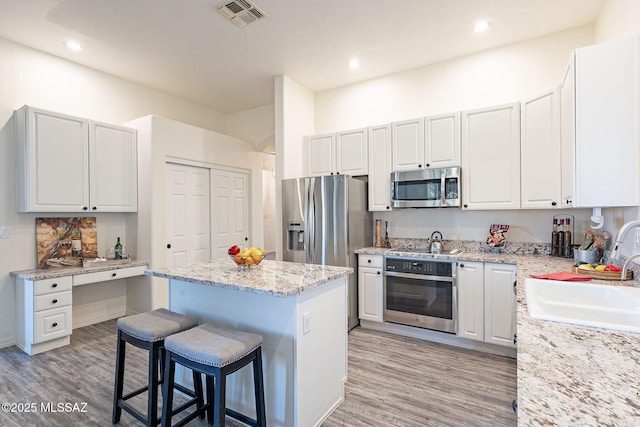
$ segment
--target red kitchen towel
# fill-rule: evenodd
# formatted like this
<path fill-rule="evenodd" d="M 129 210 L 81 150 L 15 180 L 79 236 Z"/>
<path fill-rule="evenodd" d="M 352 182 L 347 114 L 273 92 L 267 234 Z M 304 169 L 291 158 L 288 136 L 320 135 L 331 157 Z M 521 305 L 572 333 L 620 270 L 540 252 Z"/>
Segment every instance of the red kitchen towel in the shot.
<path fill-rule="evenodd" d="M 557 273 L 552 273 L 540 275 L 529 275 L 533 278 L 554 280 L 563 281 L 590 281 L 591 277 L 575 274 L 568 272 L 555 272 Z"/>

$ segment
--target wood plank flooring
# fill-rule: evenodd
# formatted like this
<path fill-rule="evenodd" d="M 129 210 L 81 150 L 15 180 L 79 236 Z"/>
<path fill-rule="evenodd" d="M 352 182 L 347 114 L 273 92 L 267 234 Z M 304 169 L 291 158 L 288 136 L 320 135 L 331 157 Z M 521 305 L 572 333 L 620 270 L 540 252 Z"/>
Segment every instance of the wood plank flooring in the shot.
<path fill-rule="evenodd" d="M 349 379 L 346 385 L 346 400 L 324 423 L 323 427 L 356 426 L 516 426 L 516 419 L 511 408 L 511 401 L 516 395 L 516 371 L 515 360 L 378 332 L 355 328 L 349 335 Z M 0 426 L 110 426 L 111 418 L 116 336 L 115 320 L 74 330 L 69 346 L 31 357 L 14 347 L 0 349 L 0 403 L 13 403 L 17 412 L 0 411 Z M 126 391 L 146 383 L 146 353 L 128 345 L 127 352 Z M 120 426 L 137 426 L 141 424 L 123 411 Z M 58 403 L 69 404 L 68 411 L 44 411 L 47 407 L 57 409 Z M 136 407 L 145 408 L 144 395 L 134 399 Z M 206 422 L 197 420 L 189 425 L 206 427 Z M 36 410 L 24 413 L 24 406 Z M 238 426 L 236 422 L 227 422 L 231 426 Z"/>

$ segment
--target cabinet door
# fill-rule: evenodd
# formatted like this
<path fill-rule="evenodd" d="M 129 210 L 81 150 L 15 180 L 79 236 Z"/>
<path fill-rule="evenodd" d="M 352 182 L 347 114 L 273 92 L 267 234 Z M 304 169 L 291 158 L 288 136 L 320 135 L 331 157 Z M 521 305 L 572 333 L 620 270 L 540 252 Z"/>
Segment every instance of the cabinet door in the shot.
<path fill-rule="evenodd" d="M 17 212 L 82 212 L 88 209 L 89 201 L 89 183 L 88 122 L 84 119 L 25 106 L 15 112 L 15 134 L 17 143 L 18 195 Z"/>
<path fill-rule="evenodd" d="M 458 264 L 457 271 L 458 324 L 458 336 L 478 341 L 484 341 L 484 286 L 483 263 L 462 261 Z"/>
<path fill-rule="evenodd" d="M 332 175 L 335 170 L 334 157 L 335 159 L 334 148 L 334 134 L 326 134 L 307 137 L 306 145 L 307 147 L 307 176 L 315 176 Z"/>
<path fill-rule="evenodd" d="M 368 172 L 368 141 L 367 128 L 336 133 L 336 157 L 335 161 L 336 167 L 337 174 L 354 175 L 366 175 Z"/>
<path fill-rule="evenodd" d="M 368 320 L 378 322 L 383 322 L 382 279 L 382 269 L 374 268 L 359 267 L 358 278 L 358 292 L 359 318 L 363 320 Z"/>
<path fill-rule="evenodd" d="M 575 64 L 575 55 L 572 54 L 560 88 L 561 114 L 561 181 L 562 203 L 562 208 L 570 208 L 574 206 L 575 172 Z"/>
<path fill-rule="evenodd" d="M 561 207 L 561 158 L 560 135 L 560 116 L 559 87 L 555 87 L 536 96 L 522 101 L 521 110 L 521 207 L 535 209 L 549 209 Z"/>
<path fill-rule="evenodd" d="M 390 194 L 391 190 L 390 177 L 392 169 L 391 154 L 391 125 L 384 125 L 369 128 L 369 167 L 368 190 L 368 207 L 369 211 L 385 211 L 390 210 Z"/>
<path fill-rule="evenodd" d="M 90 211 L 107 212 L 135 212 L 137 208 L 137 154 L 136 131 L 132 129 L 96 122 L 90 122 L 89 150 L 90 154 Z"/>
<path fill-rule="evenodd" d="M 509 104 L 495 107 L 462 112 L 462 190 L 463 209 L 518 209 L 520 205 L 520 117 L 519 104 Z"/>
<path fill-rule="evenodd" d="M 449 167 L 460 166 L 461 162 L 460 113 L 454 113 L 429 117 L 425 118 L 425 163 L 426 167 Z"/>
<path fill-rule="evenodd" d="M 515 283 L 516 279 L 516 266 L 508 264 L 500 264 L 486 263 L 484 267 L 485 323 L 485 342 L 498 345 L 515 348 L 514 339 L 516 331 L 516 311 L 517 303 Z"/>
<path fill-rule="evenodd" d="M 424 120 L 421 118 L 405 121 L 392 123 L 392 170 L 394 171 L 418 169 L 424 167 Z"/>
<path fill-rule="evenodd" d="M 638 36 L 630 38 L 583 48 L 576 50 L 575 78 L 576 90 L 575 105 L 576 131 L 575 162 L 576 186 L 575 207 L 628 206 L 637 206 L 640 202 L 640 179 L 638 171 L 638 165 L 640 157 L 639 134 L 639 111 L 638 107 L 640 70 L 638 63 Z"/>

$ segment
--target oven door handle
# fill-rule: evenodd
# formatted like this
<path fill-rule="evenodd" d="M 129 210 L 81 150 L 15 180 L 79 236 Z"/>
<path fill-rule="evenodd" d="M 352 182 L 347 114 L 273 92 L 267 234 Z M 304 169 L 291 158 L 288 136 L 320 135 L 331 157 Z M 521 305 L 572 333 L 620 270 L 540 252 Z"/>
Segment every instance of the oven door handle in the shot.
<path fill-rule="evenodd" d="M 448 276 L 436 276 L 426 275 L 411 273 L 401 273 L 389 271 L 385 271 L 382 273 L 386 276 L 415 279 L 427 281 L 428 280 L 432 281 L 449 282 L 453 283 L 455 278 Z"/>

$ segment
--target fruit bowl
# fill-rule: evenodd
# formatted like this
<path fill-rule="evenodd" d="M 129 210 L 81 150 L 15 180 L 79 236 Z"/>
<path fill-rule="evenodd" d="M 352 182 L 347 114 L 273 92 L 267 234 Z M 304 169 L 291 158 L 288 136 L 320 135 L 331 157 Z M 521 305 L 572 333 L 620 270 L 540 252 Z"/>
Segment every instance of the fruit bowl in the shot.
<path fill-rule="evenodd" d="M 260 264 L 264 258 L 264 255 L 254 256 L 251 255 L 243 256 L 239 254 L 234 255 L 230 255 L 231 259 L 235 262 L 237 266 L 242 267 L 246 267 L 248 268 L 252 266 L 256 266 Z"/>
<path fill-rule="evenodd" d="M 260 264 L 264 258 L 265 253 L 264 249 L 258 249 L 254 247 L 241 249 L 235 245 L 229 248 L 228 253 L 231 258 L 239 268 L 249 268 L 252 266 L 256 266 Z"/>

